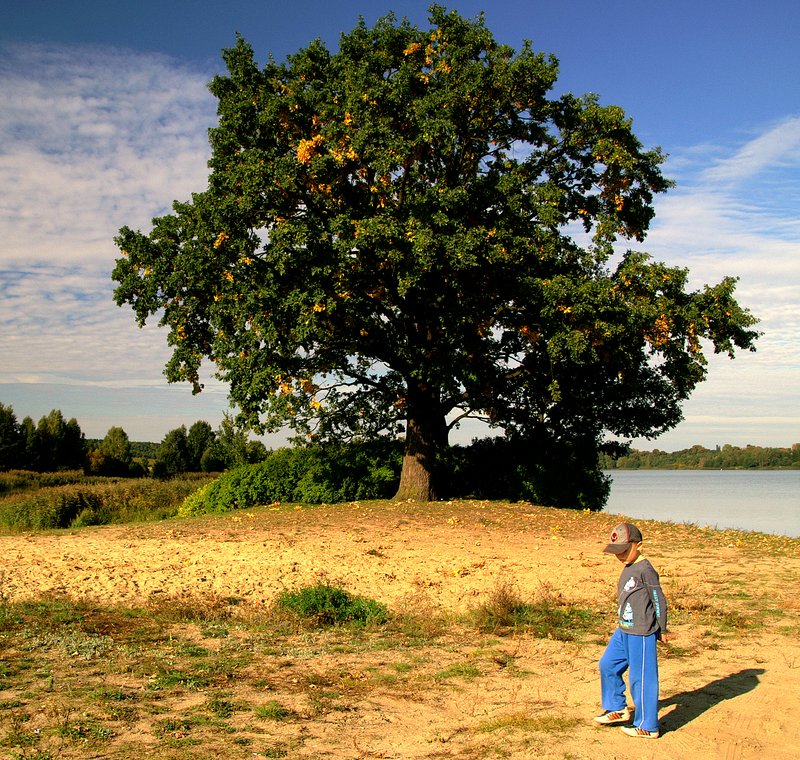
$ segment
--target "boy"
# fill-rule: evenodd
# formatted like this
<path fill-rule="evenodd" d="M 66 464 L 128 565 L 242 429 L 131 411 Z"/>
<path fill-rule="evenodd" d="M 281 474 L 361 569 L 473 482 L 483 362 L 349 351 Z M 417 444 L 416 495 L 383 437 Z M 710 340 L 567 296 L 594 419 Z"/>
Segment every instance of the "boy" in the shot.
<path fill-rule="evenodd" d="M 638 528 L 630 523 L 622 523 L 614 528 L 604 552 L 614 554 L 624 565 L 618 584 L 618 612 L 619 626 L 612 636 L 599 664 L 603 713 L 593 720 L 602 725 L 617 725 L 630 722 L 632 714 L 626 703 L 623 675 L 627 669 L 634 704 L 633 725 L 621 727 L 628 736 L 656 739 L 659 735 L 658 708 L 659 687 L 656 640 L 666 640 L 667 626 L 667 611 L 666 600 L 660 586 L 659 576 L 649 561 L 641 557 L 643 538 Z"/>

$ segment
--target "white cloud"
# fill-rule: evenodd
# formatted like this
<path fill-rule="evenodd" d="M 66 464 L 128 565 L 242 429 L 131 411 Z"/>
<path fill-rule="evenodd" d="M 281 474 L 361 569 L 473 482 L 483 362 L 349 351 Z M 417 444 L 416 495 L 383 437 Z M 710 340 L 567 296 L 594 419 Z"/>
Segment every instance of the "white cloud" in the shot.
<path fill-rule="evenodd" d="M 753 177 L 765 170 L 778 168 L 785 169 L 797 168 L 800 164 L 800 116 L 788 118 L 747 142 L 731 156 L 719 159 L 710 167 L 703 172 L 703 178 L 706 183 L 740 183 Z"/>
<path fill-rule="evenodd" d="M 154 214 L 164 212 L 173 198 L 185 198 L 191 190 L 202 189 L 206 179 L 207 131 L 213 120 L 214 102 L 205 85 L 209 75 L 182 69 L 165 58 L 102 49 L 8 46 L 0 64 L 0 96 L 5 107 L 0 111 L 0 179 L 7 190 L 0 204 L 0 223 L 4 233 L 0 259 L 4 264 L 36 261 L 110 266 L 115 232 L 122 224 L 147 225 Z"/>
<path fill-rule="evenodd" d="M 699 387 L 684 408 L 686 420 L 656 442 L 660 448 L 679 448 L 693 444 L 740 443 L 787 445 L 799 439 L 798 418 L 792 410 L 800 409 L 800 361 L 796 348 L 800 325 L 800 225 L 797 214 L 800 185 L 797 170 L 800 159 L 800 117 L 789 117 L 734 149 L 708 146 L 679 155 L 667 167 L 678 175 L 678 188 L 656 202 L 657 217 L 644 247 L 658 259 L 689 268 L 692 287 L 718 282 L 723 276 L 738 276 L 737 298 L 761 320 L 757 328 L 765 333 L 757 343 L 757 353 L 742 352 L 734 362 L 712 356 L 708 380 Z M 635 445 L 649 448 L 650 442 L 638 441 Z"/>
<path fill-rule="evenodd" d="M 110 425 L 98 405 L 104 393 L 114 390 L 131 396 L 136 413 L 126 419 L 133 425 L 152 414 L 148 424 L 162 434 L 173 416 L 166 408 L 150 409 L 154 391 L 164 387 L 163 367 L 169 355 L 164 333 L 153 325 L 139 331 L 129 310 L 120 309 L 113 303 L 111 273 L 117 253 L 112 239 L 123 224 L 146 229 L 152 217 L 169 210 L 172 199 L 183 199 L 206 185 L 207 129 L 213 124 L 215 103 L 206 86 L 210 73 L 189 70 L 164 57 L 105 49 L 10 45 L 0 49 L 0 187 L 0 295 L 0 397 L 31 398 L 35 409 L 18 408 L 19 416 L 37 416 L 59 406 L 61 397 L 82 408 L 81 424 L 96 413 L 99 427 L 91 432 L 101 436 Z M 228 405 L 220 385 L 209 382 L 200 402 L 193 402 L 187 385 L 168 389 L 169 407 L 177 410 L 176 392 L 206 417 L 219 418 Z"/>

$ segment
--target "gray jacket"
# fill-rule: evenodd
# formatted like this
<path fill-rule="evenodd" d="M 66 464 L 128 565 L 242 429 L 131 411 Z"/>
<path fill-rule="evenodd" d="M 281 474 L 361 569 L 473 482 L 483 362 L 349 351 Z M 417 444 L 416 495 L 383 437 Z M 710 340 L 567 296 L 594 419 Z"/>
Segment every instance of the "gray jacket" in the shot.
<path fill-rule="evenodd" d="M 667 608 L 666 599 L 661 588 L 658 574 L 649 561 L 644 558 L 630 565 L 626 565 L 621 574 L 618 584 L 618 604 L 619 628 L 626 633 L 643 636 L 667 632 Z"/>

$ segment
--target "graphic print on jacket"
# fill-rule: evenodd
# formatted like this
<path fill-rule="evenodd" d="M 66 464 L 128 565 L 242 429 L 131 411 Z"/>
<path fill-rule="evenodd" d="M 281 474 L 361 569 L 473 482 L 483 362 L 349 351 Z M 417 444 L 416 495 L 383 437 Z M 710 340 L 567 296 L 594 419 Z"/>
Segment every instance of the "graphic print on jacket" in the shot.
<path fill-rule="evenodd" d="M 660 586 L 659 576 L 649 561 L 642 559 L 623 569 L 618 586 L 618 596 L 619 604 L 618 615 L 620 628 L 627 633 L 646 636 L 659 631 L 666 631 L 666 601 Z"/>

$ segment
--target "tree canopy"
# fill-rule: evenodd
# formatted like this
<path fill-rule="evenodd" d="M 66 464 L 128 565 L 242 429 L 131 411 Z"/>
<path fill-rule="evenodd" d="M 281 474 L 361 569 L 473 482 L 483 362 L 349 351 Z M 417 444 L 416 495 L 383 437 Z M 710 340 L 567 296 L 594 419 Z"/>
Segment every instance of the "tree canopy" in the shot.
<path fill-rule="evenodd" d="M 9 469 L 20 468 L 42 471 L 80 468 L 83 463 L 85 437 L 76 419 L 71 417 L 67 422 L 60 410 L 54 409 L 48 415 L 41 417 L 37 425 L 30 417 L 26 417 L 18 424 L 13 408 L 0 403 L 0 471 Z"/>
<path fill-rule="evenodd" d="M 23 449 L 25 443 L 21 427 L 11 406 L 7 406 L 0 401 L 0 471 L 16 467 L 22 460 Z"/>
<path fill-rule="evenodd" d="M 428 499 L 435 493 L 435 473 L 453 426 L 473 416 L 536 448 L 574 443 L 594 461 L 606 437 L 656 436 L 681 420 L 681 404 L 706 375 L 706 353 L 753 349 L 755 318 L 735 300 L 733 277 L 690 293 L 685 269 L 668 266 L 641 252 L 615 253 L 619 240 L 643 240 L 653 215 L 653 197 L 671 185 L 661 173 L 662 153 L 643 148 L 622 108 L 602 105 L 596 96 L 552 95 L 558 62 L 525 44 L 519 52 L 497 42 L 480 17 L 470 20 L 434 4 L 427 30 L 388 15 L 370 29 L 363 21 L 342 37 L 335 53 L 318 40 L 283 61 L 257 65 L 252 48 L 241 38 L 223 53 L 228 72 L 209 84 L 218 101 L 218 125 L 212 128 L 209 186 L 155 220 L 149 234 L 122 228 L 116 240 L 122 252 L 113 274 L 117 304 L 130 304 L 140 325 L 157 313 L 174 350 L 165 370 L 169 381 L 189 381 L 199 393 L 201 363 L 210 358 L 244 421 L 260 432 L 288 424 L 309 440 L 405 435 L 405 458 L 398 497 Z"/>

